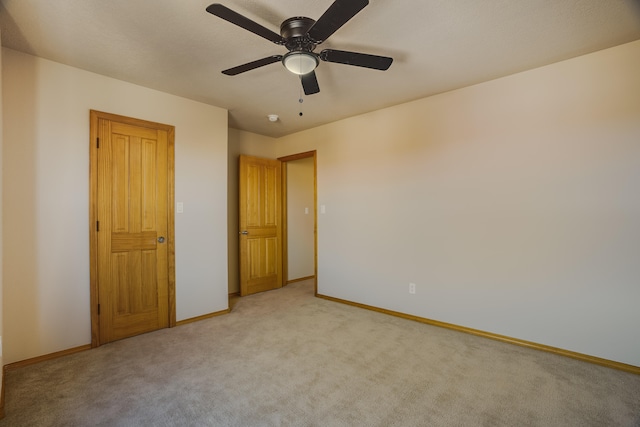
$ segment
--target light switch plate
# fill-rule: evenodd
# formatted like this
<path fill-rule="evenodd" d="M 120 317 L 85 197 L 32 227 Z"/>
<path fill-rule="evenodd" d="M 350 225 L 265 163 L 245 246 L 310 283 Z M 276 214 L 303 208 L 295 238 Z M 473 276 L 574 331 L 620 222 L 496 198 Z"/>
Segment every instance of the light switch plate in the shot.
<path fill-rule="evenodd" d="M 184 209 L 183 202 L 177 202 L 176 207 L 177 213 L 183 213 L 184 211 Z"/>

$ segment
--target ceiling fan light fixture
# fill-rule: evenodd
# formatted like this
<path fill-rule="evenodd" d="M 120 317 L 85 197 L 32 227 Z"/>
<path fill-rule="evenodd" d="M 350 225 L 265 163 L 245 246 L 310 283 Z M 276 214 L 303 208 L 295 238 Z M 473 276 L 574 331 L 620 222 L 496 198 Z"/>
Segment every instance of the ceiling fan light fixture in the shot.
<path fill-rule="evenodd" d="M 319 63 L 319 61 L 316 55 L 310 52 L 300 51 L 291 51 L 283 56 L 282 62 L 286 69 L 295 74 L 300 75 L 305 75 L 315 70 Z"/>

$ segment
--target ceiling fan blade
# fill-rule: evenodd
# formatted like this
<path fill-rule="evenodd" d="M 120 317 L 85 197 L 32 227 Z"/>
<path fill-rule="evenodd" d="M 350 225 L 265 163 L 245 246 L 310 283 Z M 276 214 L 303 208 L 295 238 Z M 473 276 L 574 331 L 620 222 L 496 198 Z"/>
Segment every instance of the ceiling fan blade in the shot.
<path fill-rule="evenodd" d="M 309 30 L 308 36 L 319 45 L 360 11 L 369 4 L 369 0 L 336 0 L 315 23 Z"/>
<path fill-rule="evenodd" d="M 249 31 L 277 44 L 284 44 L 284 40 L 280 35 L 228 8 L 220 4 L 212 4 L 206 8 L 206 11 L 225 20 Z"/>
<path fill-rule="evenodd" d="M 311 71 L 310 73 L 300 76 L 305 95 L 310 95 L 318 93 L 320 91 L 318 83 L 316 76 L 315 71 Z"/>
<path fill-rule="evenodd" d="M 323 61 L 363 67 L 380 70 L 387 70 L 391 65 L 393 61 L 393 58 L 381 56 L 339 50 L 325 49 L 319 55 Z"/>
<path fill-rule="evenodd" d="M 261 67 L 267 65 L 277 62 L 281 61 L 283 57 L 282 55 L 275 55 L 268 57 L 264 58 L 241 65 L 222 71 L 223 74 L 232 76 Z"/>

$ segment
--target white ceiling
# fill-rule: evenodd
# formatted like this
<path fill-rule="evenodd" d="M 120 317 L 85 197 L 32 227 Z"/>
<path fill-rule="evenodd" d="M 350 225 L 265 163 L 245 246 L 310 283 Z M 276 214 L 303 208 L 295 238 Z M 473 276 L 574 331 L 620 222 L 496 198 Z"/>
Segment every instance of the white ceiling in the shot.
<path fill-rule="evenodd" d="M 387 72 L 324 62 L 316 70 L 321 92 L 299 100 L 301 93 L 300 79 L 276 63 L 232 77 L 221 74 L 221 70 L 275 54 L 284 54 L 286 49 L 206 12 L 205 8 L 216 0 L 0 0 L 0 26 L 3 46 L 104 75 L 228 109 L 230 127 L 276 137 L 370 111 L 485 81 L 640 39 L 640 0 L 374 0 L 316 50 L 331 48 L 394 57 L 394 63 Z M 217 0 L 226 6 L 278 33 L 281 22 L 292 16 L 306 16 L 317 20 L 334 0 Z M 280 120 L 271 124 L 267 114 L 279 114 Z"/>

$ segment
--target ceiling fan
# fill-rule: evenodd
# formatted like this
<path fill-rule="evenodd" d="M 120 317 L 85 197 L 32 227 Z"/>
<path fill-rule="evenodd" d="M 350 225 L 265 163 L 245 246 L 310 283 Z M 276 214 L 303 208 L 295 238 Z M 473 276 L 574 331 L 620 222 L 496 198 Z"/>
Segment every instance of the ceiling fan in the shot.
<path fill-rule="evenodd" d="M 315 94 L 320 91 L 314 69 L 319 65 L 319 60 L 380 70 L 388 70 L 394 58 L 354 52 L 330 49 L 325 49 L 315 54 L 314 49 L 369 4 L 369 0 L 336 0 L 317 21 L 306 17 L 294 17 L 287 19 L 282 23 L 278 34 L 232 10 L 220 4 L 212 4 L 205 9 L 208 12 L 277 44 L 285 46 L 288 52 L 283 55 L 274 55 L 224 70 L 223 74 L 232 76 L 277 62 L 282 62 L 286 69 L 300 76 L 305 95 Z"/>

